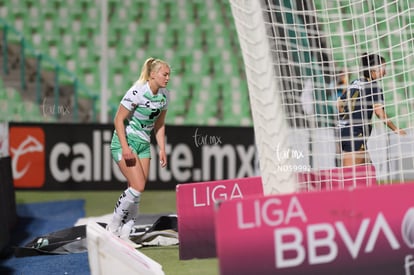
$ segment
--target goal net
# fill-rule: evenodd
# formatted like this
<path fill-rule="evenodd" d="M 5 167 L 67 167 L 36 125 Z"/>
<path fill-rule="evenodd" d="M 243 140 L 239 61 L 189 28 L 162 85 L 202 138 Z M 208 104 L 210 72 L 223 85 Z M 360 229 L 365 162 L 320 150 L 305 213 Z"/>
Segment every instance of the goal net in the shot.
<path fill-rule="evenodd" d="M 414 180 L 414 118 L 413 114 L 414 78 L 414 3 L 410 0 L 321 0 L 316 1 L 294 0 L 263 0 L 259 1 L 239 0 L 229 0 L 244 60 L 261 173 L 266 193 L 287 193 L 296 191 L 353 186 L 360 184 L 387 184 Z M 386 113 L 393 123 L 407 132 L 405 136 L 395 134 L 374 114 L 370 123 L 373 129 L 366 143 L 370 164 L 343 168 L 341 142 L 338 125 L 337 99 L 353 80 L 361 78 L 362 73 L 361 55 L 366 52 L 379 55 L 385 58 L 386 74 L 378 82 L 384 97 L 383 105 Z"/>

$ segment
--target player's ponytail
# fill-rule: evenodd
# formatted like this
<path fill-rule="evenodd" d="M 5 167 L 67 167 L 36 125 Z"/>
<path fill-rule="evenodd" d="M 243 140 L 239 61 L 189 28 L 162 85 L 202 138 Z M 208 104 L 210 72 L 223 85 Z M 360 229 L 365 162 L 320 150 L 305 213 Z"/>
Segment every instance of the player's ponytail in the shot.
<path fill-rule="evenodd" d="M 363 69 L 363 76 L 366 78 L 371 78 L 371 70 L 375 69 L 373 68 L 384 63 L 385 63 L 385 59 L 382 56 L 375 54 L 362 53 L 361 61 Z"/>
<path fill-rule="evenodd" d="M 170 67 L 168 63 L 162 60 L 151 57 L 144 62 L 141 72 L 140 76 L 136 82 L 136 84 L 142 84 L 146 82 L 150 79 L 150 75 L 152 71 L 158 71 L 161 67 L 163 65 Z"/>

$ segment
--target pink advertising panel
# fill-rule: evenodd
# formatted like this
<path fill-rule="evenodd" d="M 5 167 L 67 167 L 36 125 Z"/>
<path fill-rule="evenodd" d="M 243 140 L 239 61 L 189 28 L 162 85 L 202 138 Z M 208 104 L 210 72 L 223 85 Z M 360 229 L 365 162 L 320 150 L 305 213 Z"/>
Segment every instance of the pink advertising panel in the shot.
<path fill-rule="evenodd" d="M 261 177 L 249 177 L 247 178 L 195 183 L 179 184 L 176 188 L 179 241 L 179 254 L 181 260 L 196 258 L 203 258 L 216 257 L 214 217 L 214 207 L 217 200 L 225 200 L 242 199 L 251 195 L 263 195 L 263 189 Z"/>
<path fill-rule="evenodd" d="M 372 165 L 359 165 L 361 166 L 346 167 L 342 167 L 326 170 L 315 171 L 298 173 L 298 180 L 300 188 L 299 191 L 328 190 L 344 189 L 348 188 L 372 186 L 376 185 L 376 178 L 375 167 Z"/>
<path fill-rule="evenodd" d="M 326 192 L 312 192 L 287 195 L 256 196 L 240 200 L 224 201 L 216 208 L 216 241 L 220 272 L 221 275 L 246 274 L 286 274 L 350 275 L 395 275 L 399 274 L 406 275 L 414 274 L 414 185 L 410 183 Z"/>

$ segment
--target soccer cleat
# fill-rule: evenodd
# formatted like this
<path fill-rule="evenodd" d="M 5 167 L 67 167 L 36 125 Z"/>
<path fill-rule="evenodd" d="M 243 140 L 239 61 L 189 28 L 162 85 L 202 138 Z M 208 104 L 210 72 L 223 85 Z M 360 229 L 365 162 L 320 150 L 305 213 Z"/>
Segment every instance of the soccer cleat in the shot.
<path fill-rule="evenodd" d="M 121 233 L 120 234 L 121 228 L 120 226 L 117 227 L 113 225 L 109 224 L 107 224 L 105 228 L 105 229 L 118 237 L 120 237 Z"/>
<path fill-rule="evenodd" d="M 121 226 L 119 231 L 120 233 L 119 237 L 122 239 L 129 239 L 130 235 L 133 230 L 134 224 L 134 220 L 129 220 L 127 223 Z"/>

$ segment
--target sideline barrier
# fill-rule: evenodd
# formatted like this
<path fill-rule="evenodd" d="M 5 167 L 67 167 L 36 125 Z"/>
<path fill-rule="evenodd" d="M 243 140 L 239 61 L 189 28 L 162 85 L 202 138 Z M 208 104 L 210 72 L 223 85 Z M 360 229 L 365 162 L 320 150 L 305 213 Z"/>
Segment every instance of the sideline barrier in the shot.
<path fill-rule="evenodd" d="M 221 202 L 216 209 L 215 219 L 217 252 L 219 260 L 219 267 L 221 275 L 240 274 L 316 274 L 325 275 L 329 274 L 378 275 L 400 274 L 404 275 L 414 274 L 414 202 L 413 198 L 414 188 L 413 183 L 408 183 L 326 192 L 312 192 L 283 195 L 259 196 Z"/>
<path fill-rule="evenodd" d="M 1 221 L 0 230 L 0 255 L 4 253 L 8 253 L 7 249 L 9 248 L 10 242 L 10 233 L 13 228 L 17 222 L 16 201 L 13 184 L 13 179 L 11 165 L 11 157 L 2 157 L 0 160 L 0 217 Z"/>
<path fill-rule="evenodd" d="M 14 161 L 14 185 L 16 189 L 57 190 L 119 190 L 120 186 L 126 184 L 126 180 L 111 156 L 110 146 L 114 128 L 113 124 L 19 123 L 10 123 L 10 154 Z M 151 152 L 151 162 L 147 185 L 147 190 L 175 190 L 176 185 L 185 182 L 193 182 L 210 181 L 222 178 L 242 178 L 254 175 L 256 170 L 255 149 L 253 127 L 222 127 L 178 126 L 168 125 L 165 145 L 168 162 L 168 167 L 160 167 L 155 136 L 152 137 Z"/>
<path fill-rule="evenodd" d="M 179 242 L 179 256 L 181 260 L 196 258 L 208 258 L 216 256 L 216 251 L 214 221 L 214 207 L 217 200 L 225 200 L 240 199 L 252 195 L 263 195 L 263 189 L 261 177 L 251 177 L 247 178 L 205 182 L 180 184 L 176 187 Z"/>
<path fill-rule="evenodd" d="M 8 254 L 10 249 L 10 234 L 11 230 L 14 226 L 17 220 L 17 217 L 15 201 L 15 195 L 13 185 L 13 179 L 11 167 L 11 159 L 9 156 L 9 145 L 8 141 L 9 137 L 8 123 L 6 122 L 0 121 L 0 218 L 2 222 L 0 226 L 0 256 Z"/>
<path fill-rule="evenodd" d="M 102 275 L 125 274 L 156 275 L 163 275 L 162 266 L 150 258 L 140 252 L 133 247 L 132 244 L 119 238 L 107 231 L 101 226 L 95 222 L 91 222 L 87 224 L 87 236 L 88 256 L 91 275 Z"/>

